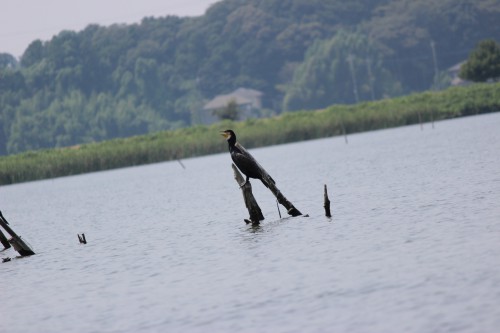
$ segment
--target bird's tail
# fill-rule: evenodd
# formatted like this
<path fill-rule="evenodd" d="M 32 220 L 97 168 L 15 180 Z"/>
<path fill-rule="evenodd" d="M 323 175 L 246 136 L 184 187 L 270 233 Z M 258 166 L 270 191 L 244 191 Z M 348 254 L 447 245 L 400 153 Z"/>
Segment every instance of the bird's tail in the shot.
<path fill-rule="evenodd" d="M 262 183 L 268 188 L 269 188 L 269 183 L 275 184 L 275 182 L 274 180 L 270 175 L 266 174 L 261 178 Z"/>

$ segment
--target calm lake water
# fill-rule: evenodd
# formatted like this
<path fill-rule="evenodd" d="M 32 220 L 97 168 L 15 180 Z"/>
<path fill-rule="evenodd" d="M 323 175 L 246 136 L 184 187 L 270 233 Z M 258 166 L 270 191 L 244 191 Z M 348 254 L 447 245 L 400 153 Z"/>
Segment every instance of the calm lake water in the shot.
<path fill-rule="evenodd" d="M 266 219 L 258 229 L 242 222 L 248 215 L 233 177 L 229 153 L 184 160 L 185 170 L 178 161 L 0 187 L 0 208 L 12 227 L 31 244 L 37 255 L 20 259 L 12 249 L 0 252 L 0 258 L 13 257 L 11 262 L 0 263 L 0 332 L 368 332 L 498 332 L 500 325 L 500 113 L 439 122 L 434 125 L 414 126 L 350 135 L 348 145 L 339 137 L 251 150 L 290 201 L 308 217 L 280 219 L 273 195 L 258 181 L 251 182 Z M 333 218 L 325 218 L 323 207 L 323 184 L 328 184 Z M 76 234 L 84 232 L 89 244 L 80 246 Z"/>

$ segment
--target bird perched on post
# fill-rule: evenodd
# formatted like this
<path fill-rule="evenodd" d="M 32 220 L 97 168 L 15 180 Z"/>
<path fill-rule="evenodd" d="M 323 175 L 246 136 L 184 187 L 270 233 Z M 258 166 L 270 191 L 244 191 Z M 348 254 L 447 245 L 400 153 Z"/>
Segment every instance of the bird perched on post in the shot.
<path fill-rule="evenodd" d="M 275 182 L 272 178 L 259 164 L 255 159 L 237 140 L 235 133 L 231 130 L 226 130 L 220 132 L 226 139 L 231 157 L 233 161 L 238 168 L 246 177 L 246 179 L 244 183 L 240 185 L 242 187 L 248 182 L 250 178 L 260 179 L 265 186 L 269 187 L 268 183 L 273 182 L 271 183 L 275 184 Z"/>

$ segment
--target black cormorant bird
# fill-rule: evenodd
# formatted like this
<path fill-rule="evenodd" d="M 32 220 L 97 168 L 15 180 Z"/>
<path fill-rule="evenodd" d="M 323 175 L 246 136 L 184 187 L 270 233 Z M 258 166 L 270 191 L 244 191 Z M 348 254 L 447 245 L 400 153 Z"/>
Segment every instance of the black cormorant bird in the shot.
<path fill-rule="evenodd" d="M 250 178 L 260 179 L 265 186 L 269 187 L 264 179 L 265 179 L 269 182 L 276 183 L 271 177 L 258 163 L 248 151 L 237 141 L 235 133 L 231 130 L 227 130 L 219 132 L 224 136 L 228 142 L 229 150 L 232 159 L 235 164 L 242 173 L 245 174 L 246 178 L 245 182 L 239 186 L 244 186 L 248 182 Z"/>

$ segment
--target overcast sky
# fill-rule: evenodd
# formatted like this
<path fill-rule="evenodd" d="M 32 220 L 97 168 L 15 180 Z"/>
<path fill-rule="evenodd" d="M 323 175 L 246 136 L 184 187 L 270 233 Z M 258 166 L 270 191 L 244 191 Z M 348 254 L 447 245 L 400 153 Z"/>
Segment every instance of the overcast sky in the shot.
<path fill-rule="evenodd" d="M 136 23 L 146 16 L 153 16 L 157 17 L 169 15 L 186 16 L 196 16 L 203 15 L 206 9 L 219 0 L 138 0 L 134 1 L 120 0 L 84 0 L 80 1 L 62 0 L 0 0 L 0 53 L 9 53 L 19 58 L 30 43 L 36 39 L 49 40 L 63 30 L 70 30 L 79 31 L 83 29 L 89 24 L 95 23 L 106 26 L 115 23 Z"/>

